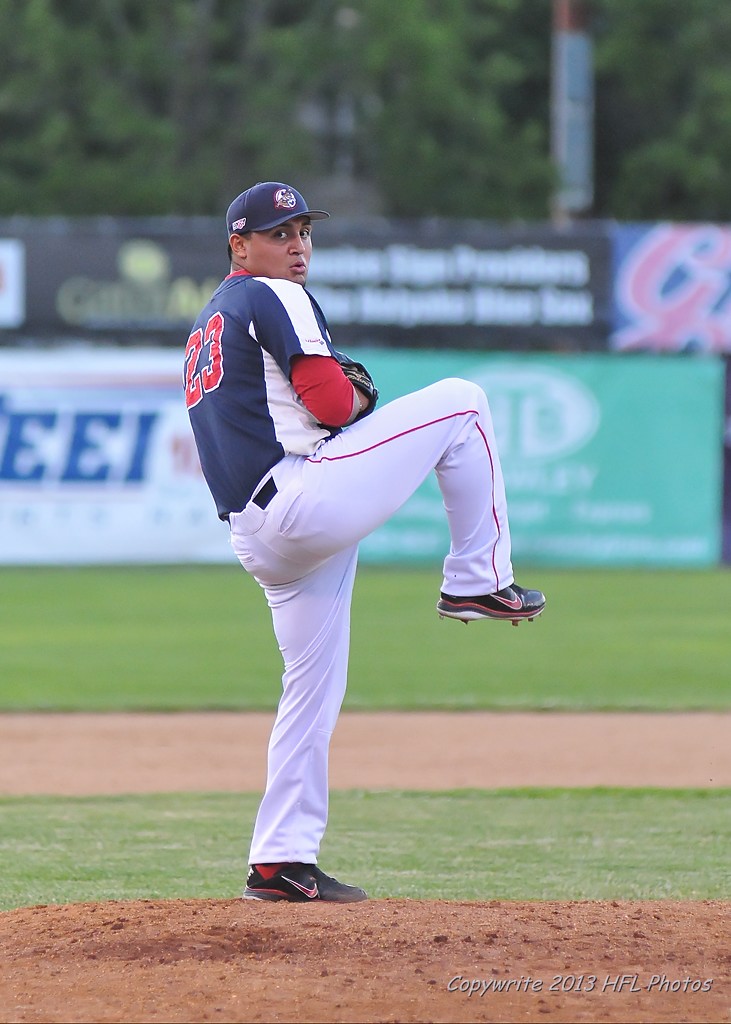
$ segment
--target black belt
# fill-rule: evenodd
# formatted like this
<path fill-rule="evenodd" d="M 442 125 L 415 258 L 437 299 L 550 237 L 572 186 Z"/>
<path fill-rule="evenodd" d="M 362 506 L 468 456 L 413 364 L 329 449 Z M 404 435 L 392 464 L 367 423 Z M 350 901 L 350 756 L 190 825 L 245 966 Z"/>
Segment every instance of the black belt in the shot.
<path fill-rule="evenodd" d="M 266 509 L 278 491 L 275 483 L 273 477 L 269 476 L 265 482 L 252 497 L 252 502 L 258 506 L 262 510 Z M 229 513 L 220 516 L 224 521 L 230 521 Z"/>
<path fill-rule="evenodd" d="M 267 508 L 271 501 L 277 493 L 277 488 L 273 478 L 270 476 L 251 499 L 257 506 L 263 510 Z"/>

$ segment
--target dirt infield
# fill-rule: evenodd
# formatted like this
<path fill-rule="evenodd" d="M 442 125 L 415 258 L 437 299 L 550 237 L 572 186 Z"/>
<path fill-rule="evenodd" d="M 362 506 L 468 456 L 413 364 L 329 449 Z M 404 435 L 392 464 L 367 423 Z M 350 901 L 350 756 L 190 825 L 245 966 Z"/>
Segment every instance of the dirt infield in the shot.
<path fill-rule="evenodd" d="M 625 786 L 706 787 L 731 786 L 731 713 L 656 714 L 506 713 L 473 712 L 446 714 L 420 713 L 342 714 L 331 747 L 331 781 L 334 789 L 415 789 L 494 788 L 524 786 Z M 49 793 L 71 795 L 183 791 L 260 792 L 264 783 L 266 746 L 273 719 L 271 714 L 218 713 L 182 714 L 32 714 L 0 715 L 0 794 Z"/>
<path fill-rule="evenodd" d="M 119 902 L 24 908 L 0 914 L 0 1022 L 260 1021 L 578 1021 L 731 1021 L 731 902 L 716 901 L 526 903 L 377 900 L 347 907 L 278 905 L 204 900 Z M 333 745 L 333 781 L 335 788 L 436 788 L 569 785 L 731 786 L 730 714 L 653 715 L 464 714 L 430 715 L 343 715 Z M 270 716 L 233 714 L 177 715 L 0 715 L 0 794 L 139 792 L 260 788 Z"/>

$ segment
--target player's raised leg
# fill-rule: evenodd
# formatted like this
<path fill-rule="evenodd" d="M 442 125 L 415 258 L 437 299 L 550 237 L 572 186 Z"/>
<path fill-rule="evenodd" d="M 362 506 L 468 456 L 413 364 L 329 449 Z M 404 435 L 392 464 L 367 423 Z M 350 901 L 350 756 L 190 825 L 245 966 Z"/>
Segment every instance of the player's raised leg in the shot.
<path fill-rule="evenodd" d="M 471 382 L 452 377 L 398 399 L 323 444 L 315 454 L 304 461 L 301 478 L 302 500 L 289 527 L 293 558 L 297 545 L 323 557 L 344 545 L 357 542 L 390 518 L 409 498 L 433 469 L 436 473 L 449 523 L 451 543 L 445 562 L 439 614 L 467 621 L 478 618 L 532 619 L 541 612 L 546 601 L 541 593 L 514 585 L 507 506 L 500 459 L 488 402 L 483 389 Z"/>

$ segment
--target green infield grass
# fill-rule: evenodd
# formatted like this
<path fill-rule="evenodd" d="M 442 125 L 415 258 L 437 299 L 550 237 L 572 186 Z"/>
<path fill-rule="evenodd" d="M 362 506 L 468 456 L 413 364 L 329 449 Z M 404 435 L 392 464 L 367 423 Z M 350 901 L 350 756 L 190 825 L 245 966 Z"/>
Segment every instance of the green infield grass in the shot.
<path fill-rule="evenodd" d="M 522 569 L 518 581 L 546 590 L 547 610 L 537 621 L 514 628 L 506 623 L 440 621 L 434 610 L 441 580 L 438 568 L 403 570 L 362 567 L 354 594 L 350 680 L 346 709 L 423 708 L 470 709 L 725 709 L 731 707 L 731 636 L 727 619 L 731 600 L 731 575 L 724 569 L 691 571 Z M 3 568 L 0 572 L 0 710 L 272 709 L 278 700 L 281 668 L 264 595 L 237 565 L 208 567 Z"/>
<path fill-rule="evenodd" d="M 319 861 L 326 871 L 366 887 L 372 897 L 469 900 L 684 899 L 729 898 L 728 851 L 731 845 L 731 790 L 524 789 L 499 791 L 411 792 L 337 792 L 332 796 L 331 821 Z M 0 798 L 0 871 L 0 909 L 41 904 L 163 898 L 231 898 L 239 895 L 245 879 L 249 832 L 258 799 L 251 795 L 217 794 L 164 795 L 80 798 Z"/>

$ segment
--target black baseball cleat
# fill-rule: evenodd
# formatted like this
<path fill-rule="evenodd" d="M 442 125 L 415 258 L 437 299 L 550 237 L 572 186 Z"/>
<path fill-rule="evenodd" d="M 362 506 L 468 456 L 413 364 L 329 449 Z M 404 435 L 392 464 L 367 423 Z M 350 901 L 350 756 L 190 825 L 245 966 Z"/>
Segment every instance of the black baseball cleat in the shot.
<path fill-rule="evenodd" d="M 367 894 L 362 888 L 342 883 L 327 875 L 315 865 L 299 863 L 287 863 L 274 865 L 254 865 L 250 866 L 246 887 L 242 898 L 269 901 L 278 901 L 305 902 L 324 901 L 344 903 L 358 902 L 368 899 Z"/>
<path fill-rule="evenodd" d="M 490 595 L 480 596 L 452 596 L 442 592 L 437 607 L 440 617 L 450 617 L 466 622 L 487 618 L 508 620 L 517 626 L 521 620 L 532 620 L 542 613 L 545 606 L 545 596 L 539 591 L 525 589 L 514 583 Z"/>

